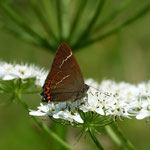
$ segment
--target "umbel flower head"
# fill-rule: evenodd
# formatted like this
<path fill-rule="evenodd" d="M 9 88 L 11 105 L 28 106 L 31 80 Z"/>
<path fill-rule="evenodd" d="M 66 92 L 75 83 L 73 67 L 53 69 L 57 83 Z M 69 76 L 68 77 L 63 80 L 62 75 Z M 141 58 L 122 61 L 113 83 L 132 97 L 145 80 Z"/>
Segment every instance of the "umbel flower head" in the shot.
<path fill-rule="evenodd" d="M 143 119 L 150 116 L 150 82 L 144 83 L 144 82 L 137 85 L 135 85 L 123 82 L 117 83 L 114 81 L 109 80 L 105 80 L 103 81 L 99 84 L 92 79 L 88 79 L 87 81 L 86 79 L 86 84 L 90 85 L 90 87 L 85 97 L 75 102 L 71 102 L 55 103 L 52 102 L 44 105 L 41 102 L 40 106 L 37 111 L 30 110 L 30 115 L 43 116 L 49 116 L 53 119 L 60 119 L 65 120 L 71 123 L 72 124 L 84 124 L 87 118 L 84 117 L 84 114 L 90 113 L 93 114 L 93 118 L 97 119 L 97 123 L 99 118 L 104 119 L 99 121 L 100 124 L 105 122 L 105 124 L 106 124 L 110 123 L 113 119 L 114 118 L 119 117 L 132 118 L 133 116 L 137 118 L 138 119 Z"/>
<path fill-rule="evenodd" d="M 11 64 L 4 62 L 1 61 L 0 64 L 0 79 L 5 80 L 21 79 L 23 80 L 25 79 L 36 78 L 36 80 L 35 84 L 39 86 L 43 86 L 41 85 L 43 84 L 46 77 L 47 72 L 42 68 L 40 68 L 32 64 L 33 65 L 23 64 L 14 64 L 16 63 Z"/>
<path fill-rule="evenodd" d="M 67 102 L 55 103 L 51 102 L 47 104 L 40 104 L 36 111 L 31 109 L 29 115 L 32 115 L 44 117 L 48 116 L 52 119 L 59 122 L 63 123 L 67 123 L 78 126 L 87 123 L 87 119 L 91 120 L 91 122 L 98 126 L 104 125 L 110 123 L 114 118 L 121 117 L 129 118 L 136 117 L 136 119 L 142 119 L 150 117 L 150 81 L 146 82 L 138 83 L 140 84 L 135 85 L 128 83 L 122 82 L 118 83 L 114 81 L 110 80 L 103 80 L 100 84 L 91 79 L 86 80 L 86 84 L 90 86 L 85 97 L 74 102 Z M 28 82 L 30 81 L 26 79 L 35 79 L 33 84 L 37 86 L 42 87 L 42 86 L 47 75 L 47 72 L 39 68 L 34 65 L 29 65 L 9 64 L 4 62 L 0 62 L 0 80 L 4 82 L 8 81 L 12 81 L 18 79 L 24 84 L 24 81 Z"/>
<path fill-rule="evenodd" d="M 0 61 L 0 93 L 5 93 L 10 96 L 10 98 L 4 102 L 1 103 L 5 103 L 4 104 L 12 102 L 18 95 L 19 94 L 32 93 L 36 93 L 40 91 L 38 90 L 42 88 L 41 87 L 46 77 L 46 73 L 47 74 L 45 70 L 38 67 L 34 65 L 22 64 L 24 63 L 20 64 L 12 63 L 12 64 Z"/>

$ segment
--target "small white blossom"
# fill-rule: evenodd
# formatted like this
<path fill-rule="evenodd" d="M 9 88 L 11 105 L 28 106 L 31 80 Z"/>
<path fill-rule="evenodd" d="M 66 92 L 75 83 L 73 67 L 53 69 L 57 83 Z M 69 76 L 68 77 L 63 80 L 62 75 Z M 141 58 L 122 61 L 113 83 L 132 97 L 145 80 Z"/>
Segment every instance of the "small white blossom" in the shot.
<path fill-rule="evenodd" d="M 36 116 L 41 116 L 39 117 L 43 116 L 41 117 L 46 116 L 47 116 L 47 112 L 43 112 L 39 110 L 38 111 L 30 110 L 29 115 Z"/>
<path fill-rule="evenodd" d="M 47 72 L 43 70 L 45 69 L 40 69 L 40 68 L 35 66 L 35 65 L 22 64 L 22 65 L 17 64 L 13 63 L 15 64 L 11 64 L 4 62 L 0 62 L 0 79 L 5 80 L 10 80 L 19 78 L 21 79 L 36 78 L 36 80 L 35 84 L 39 86 L 42 86 L 44 83 L 45 79 L 47 75 Z"/>
<path fill-rule="evenodd" d="M 148 101 L 146 101 L 142 103 L 140 107 L 140 111 L 137 112 L 136 119 L 140 119 L 138 120 L 150 117 L 150 100 Z"/>
<path fill-rule="evenodd" d="M 91 90 L 88 90 L 88 99 L 86 100 L 84 105 L 80 106 L 80 109 L 84 112 L 86 112 L 91 111 L 96 112 L 101 115 L 104 115 L 103 105 L 102 104 L 100 99 L 99 101 L 98 94 L 98 93 L 95 89 L 91 88 Z"/>
<path fill-rule="evenodd" d="M 64 108 L 66 108 L 66 104 L 64 103 L 58 103 L 60 104 L 53 103 L 45 105 L 44 106 L 41 102 L 40 106 L 39 106 L 37 111 L 31 110 L 30 110 L 29 114 L 35 116 L 51 116 L 56 119 L 62 119 L 66 120 L 70 122 L 74 122 L 74 121 L 79 123 L 83 123 L 83 121 L 79 114 L 77 112 L 73 113 L 67 109 Z"/>
<path fill-rule="evenodd" d="M 141 109 L 137 116 L 136 115 L 136 119 L 140 119 L 139 120 L 150 117 L 150 110 L 146 109 Z"/>
<path fill-rule="evenodd" d="M 39 108 L 38 106 L 38 111 L 30 110 L 29 114 L 35 116 L 47 116 L 52 114 L 52 112 L 55 108 L 54 104 L 49 105 L 51 104 L 43 105 L 41 102 Z"/>
<path fill-rule="evenodd" d="M 78 113 L 70 114 L 72 113 L 68 110 L 64 110 L 66 111 L 59 111 L 59 112 L 55 114 L 54 112 L 53 116 L 54 118 L 59 119 L 60 118 L 66 120 L 70 122 L 76 121 L 78 123 L 83 123 L 83 121 L 79 114 Z"/>

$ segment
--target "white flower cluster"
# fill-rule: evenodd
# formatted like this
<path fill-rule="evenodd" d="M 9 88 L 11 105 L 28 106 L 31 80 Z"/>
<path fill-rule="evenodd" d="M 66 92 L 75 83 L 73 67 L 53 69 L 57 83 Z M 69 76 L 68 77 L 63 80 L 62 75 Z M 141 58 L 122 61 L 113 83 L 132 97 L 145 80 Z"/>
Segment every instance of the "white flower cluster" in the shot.
<path fill-rule="evenodd" d="M 84 122 L 78 112 L 78 110 L 80 110 L 84 112 L 95 112 L 100 115 L 104 116 L 108 116 L 121 117 L 131 118 L 131 116 L 135 116 L 138 119 L 143 119 L 147 117 L 150 117 L 150 82 L 145 83 L 141 83 L 137 85 L 133 85 L 128 83 L 123 82 L 117 83 L 113 81 L 109 80 L 102 81 L 100 85 L 92 79 L 88 79 L 85 83 L 91 86 L 87 92 L 87 95 L 81 100 L 74 102 L 52 103 L 45 105 L 41 104 L 41 105 L 42 106 L 38 107 L 38 111 L 30 111 L 30 115 L 42 116 L 46 116 L 48 115 L 53 117 L 54 118 L 58 119 L 58 118 L 73 122 L 83 123 Z"/>
<path fill-rule="evenodd" d="M 17 64 L 13 63 L 15 64 L 11 64 L 4 62 L 0 62 L 0 79 L 5 80 L 10 80 L 19 78 L 21 79 L 36 78 L 36 80 L 35 84 L 39 86 L 42 86 L 46 77 L 47 73 L 47 72 L 43 70 L 45 69 L 39 69 L 41 68 L 34 66 L 36 65 L 20 64 L 22 65 Z"/>
<path fill-rule="evenodd" d="M 142 119 L 150 117 L 150 81 L 146 82 L 143 82 L 136 85 L 131 84 L 123 82 L 117 83 L 113 81 L 109 80 L 105 81 L 103 81 L 100 85 L 100 89 L 103 89 L 104 91 L 108 91 L 114 94 L 116 98 L 115 101 L 109 103 L 114 104 L 114 102 L 116 106 L 114 110 L 119 110 L 116 115 L 118 115 L 118 113 L 122 116 L 128 117 L 131 116 L 135 116 L 137 120 L 138 119 Z"/>
<path fill-rule="evenodd" d="M 150 81 L 141 83 L 136 85 L 131 84 L 123 82 L 117 83 L 111 80 L 104 80 L 99 84 L 91 79 L 86 80 L 86 84 L 90 86 L 85 97 L 75 102 L 71 102 L 51 103 L 43 105 L 42 103 L 39 107 L 37 111 L 30 110 L 30 115 L 41 116 L 50 116 L 56 119 L 61 119 L 66 120 L 70 122 L 83 123 L 84 121 L 80 115 L 79 110 L 83 112 L 95 112 L 102 116 L 106 116 L 123 117 L 130 118 L 134 116 L 138 119 L 142 119 L 150 117 Z M 42 87 L 42 86 L 47 75 L 47 72 L 33 65 L 29 65 L 9 64 L 4 62 L 0 62 L 0 79 L 5 80 L 10 80 L 18 78 L 23 79 L 31 78 L 35 78 L 36 80 L 35 84 Z"/>
<path fill-rule="evenodd" d="M 75 109 L 79 105 L 76 105 L 76 102 L 72 103 L 72 104 L 68 102 L 69 103 L 63 102 L 59 103 L 52 103 L 45 105 L 42 104 L 42 102 L 38 108 L 38 111 L 30 110 L 30 113 L 28 114 L 35 116 L 51 116 L 56 119 L 62 119 L 66 120 L 70 122 L 74 122 L 74 121 L 79 123 L 83 123 L 83 121 L 81 117 L 77 111 Z M 74 114 L 73 112 L 74 110 Z M 70 109 L 72 110 L 69 110 Z"/>

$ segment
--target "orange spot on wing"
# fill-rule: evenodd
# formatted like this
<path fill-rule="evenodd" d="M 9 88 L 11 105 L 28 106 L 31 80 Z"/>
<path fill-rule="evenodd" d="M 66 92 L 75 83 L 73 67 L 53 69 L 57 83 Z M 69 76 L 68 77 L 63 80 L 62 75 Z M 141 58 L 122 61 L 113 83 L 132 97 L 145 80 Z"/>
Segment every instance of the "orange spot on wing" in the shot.
<path fill-rule="evenodd" d="M 51 84 L 47 84 L 45 88 L 46 88 L 46 91 L 43 93 L 47 95 L 47 101 L 50 101 L 50 90 L 49 85 Z"/>

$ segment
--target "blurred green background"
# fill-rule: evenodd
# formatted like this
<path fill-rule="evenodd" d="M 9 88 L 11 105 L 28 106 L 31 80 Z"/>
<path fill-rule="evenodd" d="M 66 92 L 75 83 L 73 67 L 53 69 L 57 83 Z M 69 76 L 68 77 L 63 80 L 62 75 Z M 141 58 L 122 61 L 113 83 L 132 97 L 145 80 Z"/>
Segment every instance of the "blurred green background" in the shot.
<path fill-rule="evenodd" d="M 105 39 L 103 41 L 97 42 L 84 48 L 74 52 L 85 78 L 92 78 L 99 82 L 104 79 L 111 79 L 117 81 L 124 81 L 136 84 L 150 79 L 150 13 L 148 13 L 132 24 L 116 34 Z M 18 150 L 20 149 L 25 150 L 46 150 L 54 149 L 53 142 L 32 120 L 19 103 L 15 102 L 10 105 L 5 107 L 0 107 L 0 150 Z M 20 63 L 23 62 L 28 63 L 32 63 L 44 68 L 49 69 L 54 57 L 54 53 L 43 48 L 31 45 L 13 36 L 2 28 L 0 31 L 0 59 L 4 61 Z M 118 122 L 125 135 L 129 138 L 138 150 L 150 150 L 150 123 L 144 120 L 126 119 Z M 90 150 L 96 148 L 91 140 L 87 135 L 85 139 L 84 136 L 76 143 L 78 136 L 80 130 L 69 127 L 67 134 L 67 141 L 75 150 Z M 17 6 L 27 20 L 26 21 L 33 27 L 39 30 L 39 34 L 41 31 L 39 24 L 27 1 L 23 0 L 16 0 L 14 6 Z M 133 0 L 130 4 L 109 26 L 110 27 L 133 15 L 137 11 L 141 9 L 149 0 L 142 1 L 140 0 Z M 117 6 L 120 1 L 118 0 L 113 0 L 106 3 L 103 11 L 99 19 L 100 20 L 110 13 Z M 99 138 L 103 146 L 108 150 L 117 149 L 117 148 L 107 135 L 103 131 Z M 25 96 L 26 101 L 33 110 L 40 102 L 40 95 L 33 95 L 31 96 Z M 56 21 L 55 13 L 51 10 L 53 12 L 51 21 L 55 32 L 55 19 Z M 80 24 L 82 28 L 89 14 L 85 14 L 85 18 L 83 18 Z M 7 99 L 7 95 L 0 95 L 1 102 L 5 102 Z M 75 9 L 74 0 L 71 5 L 73 10 L 72 10 L 71 15 L 73 15 L 73 11 Z M 89 8 L 89 13 L 92 8 L 92 4 Z M 50 124 L 48 119 L 45 123 Z"/>

